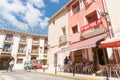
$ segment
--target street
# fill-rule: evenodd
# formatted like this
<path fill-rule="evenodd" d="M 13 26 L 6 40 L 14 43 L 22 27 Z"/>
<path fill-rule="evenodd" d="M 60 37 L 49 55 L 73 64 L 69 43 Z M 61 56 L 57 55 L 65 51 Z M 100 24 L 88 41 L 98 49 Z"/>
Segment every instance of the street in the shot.
<path fill-rule="evenodd" d="M 23 70 L 16 70 L 12 72 L 6 72 L 5 70 L 1 70 L 0 72 L 0 76 L 5 80 L 74 80 L 76 79 L 72 79 L 63 77 L 54 76 L 42 74 L 32 72 L 28 72 Z"/>

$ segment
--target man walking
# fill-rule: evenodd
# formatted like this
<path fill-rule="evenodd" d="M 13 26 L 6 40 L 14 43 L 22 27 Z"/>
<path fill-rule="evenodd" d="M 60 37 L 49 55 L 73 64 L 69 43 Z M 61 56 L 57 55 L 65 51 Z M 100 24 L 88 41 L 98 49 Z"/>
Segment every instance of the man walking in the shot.
<path fill-rule="evenodd" d="M 11 60 L 9 63 L 9 68 L 8 66 L 7 73 L 10 69 L 11 73 L 13 70 L 12 71 L 14 64 L 14 60 Z"/>

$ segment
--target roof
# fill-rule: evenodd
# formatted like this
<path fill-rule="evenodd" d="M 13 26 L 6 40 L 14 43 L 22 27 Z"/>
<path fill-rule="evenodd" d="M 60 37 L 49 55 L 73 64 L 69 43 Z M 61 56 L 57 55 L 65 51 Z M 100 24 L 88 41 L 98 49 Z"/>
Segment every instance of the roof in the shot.
<path fill-rule="evenodd" d="M 73 1 L 75 0 L 70 0 L 67 4 L 66 3 L 64 7 L 63 7 L 51 17 L 48 21 L 49 22 L 52 20 L 59 14 L 64 10 L 66 10 L 66 6 L 68 5 Z"/>
<path fill-rule="evenodd" d="M 1 31 L 11 34 L 16 34 L 29 36 L 36 36 L 46 38 L 49 36 L 43 35 L 31 34 L 25 33 L 27 32 L 22 32 L 10 30 L 4 29 L 0 29 L 0 32 L 3 32 Z"/>

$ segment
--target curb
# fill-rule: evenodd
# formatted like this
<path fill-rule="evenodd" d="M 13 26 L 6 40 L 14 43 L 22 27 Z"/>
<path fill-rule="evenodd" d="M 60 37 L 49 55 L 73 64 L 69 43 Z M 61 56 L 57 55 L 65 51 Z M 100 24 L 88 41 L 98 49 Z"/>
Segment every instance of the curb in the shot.
<path fill-rule="evenodd" d="M 61 77 L 70 78 L 83 80 L 104 80 L 102 79 L 97 78 L 87 77 L 87 78 L 83 76 L 74 76 L 70 75 L 58 74 L 60 73 L 56 74 L 51 73 L 47 72 L 43 72 L 33 71 L 32 72 L 36 73 L 49 75 L 54 76 Z"/>

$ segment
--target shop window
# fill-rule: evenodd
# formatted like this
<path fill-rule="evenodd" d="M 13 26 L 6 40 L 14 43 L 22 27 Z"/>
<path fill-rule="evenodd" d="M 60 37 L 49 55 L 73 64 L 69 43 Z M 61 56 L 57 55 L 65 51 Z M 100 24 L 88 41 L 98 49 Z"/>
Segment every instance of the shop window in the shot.
<path fill-rule="evenodd" d="M 72 5 L 72 10 L 74 14 L 78 12 L 79 11 L 80 11 L 79 1 L 76 2 L 76 3 Z"/>
<path fill-rule="evenodd" d="M 78 26 L 76 25 L 72 27 L 72 29 L 73 33 L 77 33 L 78 31 Z"/>
<path fill-rule="evenodd" d="M 96 11 L 95 11 L 91 13 L 86 16 L 86 19 L 88 23 L 90 23 L 98 19 Z"/>
<path fill-rule="evenodd" d="M 22 64 L 23 63 L 23 59 L 17 59 L 17 63 Z"/>

